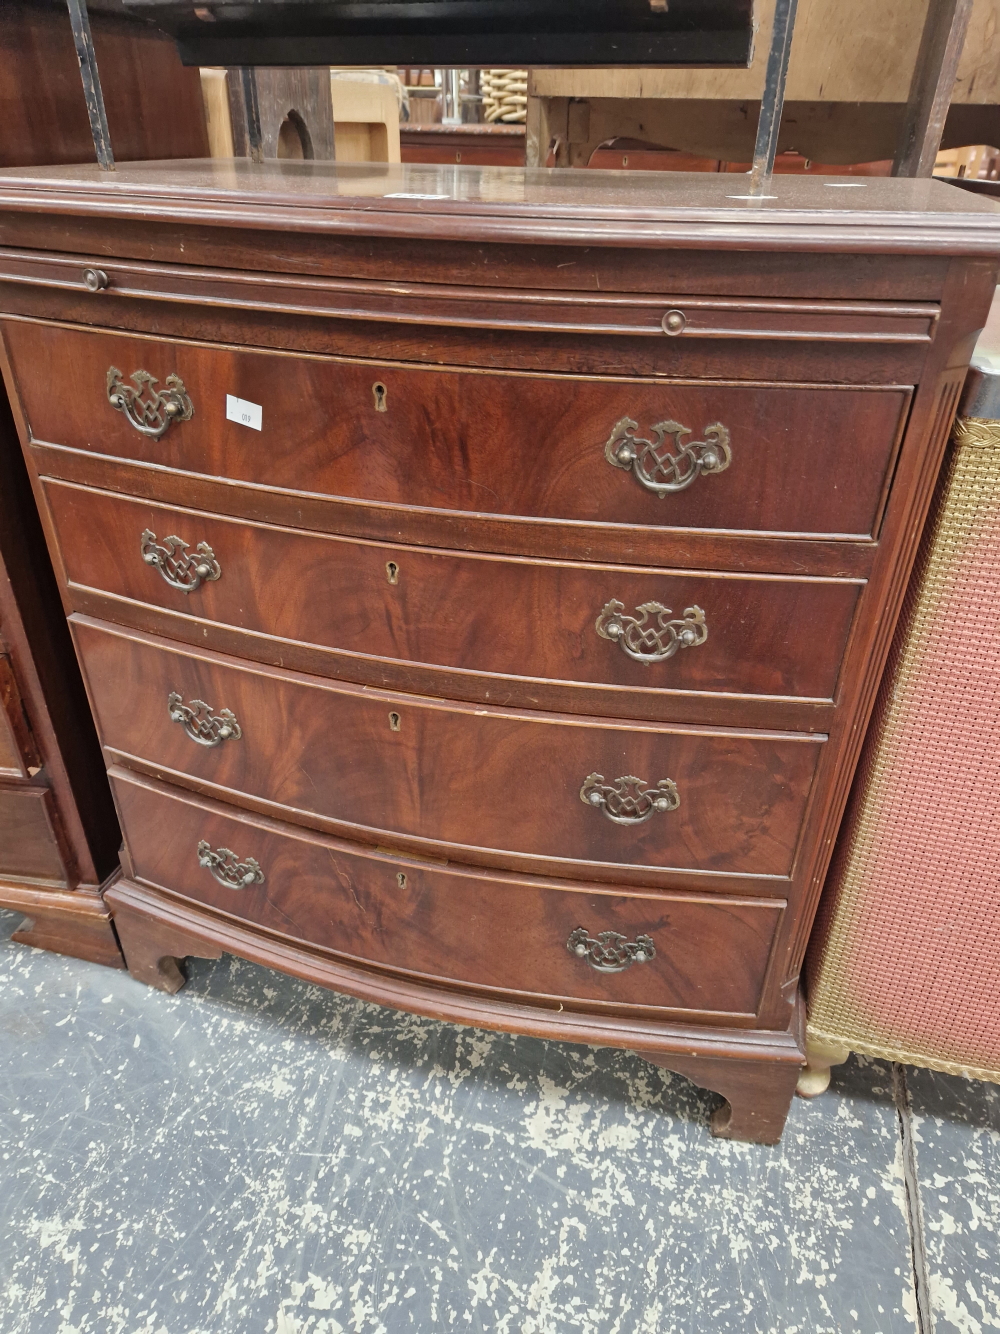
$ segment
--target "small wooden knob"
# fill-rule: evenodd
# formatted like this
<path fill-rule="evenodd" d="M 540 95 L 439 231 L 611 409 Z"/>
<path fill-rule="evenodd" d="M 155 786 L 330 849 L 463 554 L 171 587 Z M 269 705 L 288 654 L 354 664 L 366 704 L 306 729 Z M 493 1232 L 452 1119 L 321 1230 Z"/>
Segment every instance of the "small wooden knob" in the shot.
<path fill-rule="evenodd" d="M 105 289 L 109 286 L 109 282 L 108 275 L 102 270 L 94 268 L 87 268 L 84 272 L 84 283 L 89 292 L 96 292 Z"/>
<path fill-rule="evenodd" d="M 664 316 L 661 323 L 664 332 L 670 335 L 675 336 L 681 333 L 685 329 L 687 322 L 686 317 L 682 311 L 674 309 L 667 312 Z"/>

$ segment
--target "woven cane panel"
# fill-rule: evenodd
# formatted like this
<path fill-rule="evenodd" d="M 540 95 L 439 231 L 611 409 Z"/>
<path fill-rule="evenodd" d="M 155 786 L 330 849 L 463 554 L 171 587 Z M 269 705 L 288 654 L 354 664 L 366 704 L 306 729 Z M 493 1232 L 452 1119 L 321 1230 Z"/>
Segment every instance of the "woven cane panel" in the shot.
<path fill-rule="evenodd" d="M 1000 424 L 959 421 L 904 607 L 807 959 L 810 1035 L 842 1046 L 949 1069 L 963 1069 L 1000 1082 Z"/>
<path fill-rule="evenodd" d="M 480 84 L 483 100 L 484 119 L 488 122 L 526 123 L 528 73 L 526 69 L 485 69 L 481 71 Z"/>

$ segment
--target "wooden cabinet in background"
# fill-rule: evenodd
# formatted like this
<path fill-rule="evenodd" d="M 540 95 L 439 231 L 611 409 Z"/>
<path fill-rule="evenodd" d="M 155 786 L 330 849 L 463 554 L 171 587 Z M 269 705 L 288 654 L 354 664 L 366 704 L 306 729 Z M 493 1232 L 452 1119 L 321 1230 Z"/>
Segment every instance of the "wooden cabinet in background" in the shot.
<path fill-rule="evenodd" d="M 507 125 L 468 123 L 455 126 L 438 123 L 418 124 L 412 110 L 420 105 L 417 98 L 411 98 L 411 120 L 400 125 L 401 159 L 407 163 L 420 163 L 491 166 L 523 166 L 525 162 L 525 127 L 521 125 Z"/>
<path fill-rule="evenodd" d="M 100 758 L 99 746 L 6 396 L 0 393 L 0 908 L 24 912 L 27 918 L 15 935 L 15 940 L 117 967 L 124 966 L 109 914 L 100 894 L 102 884 L 116 873 L 120 832 Z"/>
<path fill-rule="evenodd" d="M 0 166 L 13 166 L 91 162 L 95 152 L 68 12 L 62 3 L 49 8 L 16 0 L 4 0 L 0 22 Z M 208 152 L 208 138 L 198 70 L 183 67 L 171 39 L 148 24 L 103 10 L 100 3 L 90 6 L 90 20 L 98 67 L 105 76 L 102 88 L 114 156 L 120 161 L 203 156 Z"/>

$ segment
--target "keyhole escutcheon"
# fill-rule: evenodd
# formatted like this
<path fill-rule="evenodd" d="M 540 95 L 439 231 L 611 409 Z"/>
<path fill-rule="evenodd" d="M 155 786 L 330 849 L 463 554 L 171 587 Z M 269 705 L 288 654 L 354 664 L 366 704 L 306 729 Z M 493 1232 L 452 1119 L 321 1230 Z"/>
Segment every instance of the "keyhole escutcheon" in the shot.
<path fill-rule="evenodd" d="M 374 400 L 375 410 L 383 413 L 387 412 L 387 387 L 381 382 L 376 382 L 372 387 L 372 391 Z"/>
<path fill-rule="evenodd" d="M 393 560 L 386 563 L 386 569 L 388 581 L 391 585 L 397 585 L 399 576 L 399 567 Z"/>
<path fill-rule="evenodd" d="M 394 732 L 399 732 L 401 729 L 401 717 L 399 713 L 393 711 L 389 713 L 389 719 L 390 729 Z"/>

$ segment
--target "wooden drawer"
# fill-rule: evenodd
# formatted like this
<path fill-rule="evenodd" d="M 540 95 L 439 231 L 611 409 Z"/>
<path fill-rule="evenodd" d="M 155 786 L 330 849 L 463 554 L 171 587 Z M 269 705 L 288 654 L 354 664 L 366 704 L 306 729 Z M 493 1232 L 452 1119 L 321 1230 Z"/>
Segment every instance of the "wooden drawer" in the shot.
<path fill-rule="evenodd" d="M 430 369 L 225 348 L 9 321 L 4 332 L 33 439 L 190 473 L 401 508 L 401 526 L 407 509 L 464 512 L 471 522 L 491 516 L 664 528 L 709 529 L 808 536 L 869 536 L 876 530 L 890 468 L 910 400 L 909 388 L 706 383 Z M 113 366 L 133 390 L 132 375 L 144 370 L 158 382 L 142 392 L 147 403 L 179 376 L 193 412 L 189 420 L 173 420 L 158 440 L 142 434 L 108 400 L 108 374 Z M 633 437 L 679 457 L 678 471 L 664 472 L 638 444 L 648 481 L 659 483 L 691 479 L 684 489 L 662 495 L 648 489 L 623 457 L 629 421 Z M 724 471 L 692 473 L 693 460 L 703 457 L 715 423 L 727 430 L 731 461 Z M 260 406 L 260 431 L 226 418 L 229 395 Z M 678 422 L 688 433 L 675 438 L 670 432 Z M 659 440 L 653 428 L 666 422 L 668 429 Z"/>
<path fill-rule="evenodd" d="M 33 733 L 30 727 L 9 654 L 0 651 L 0 779 L 26 779 L 41 767 L 41 760 Z"/>
<path fill-rule="evenodd" d="M 54 803 L 49 789 L 26 787 L 16 789 L 0 785 L 0 877 L 43 881 L 62 885 L 66 883 L 66 869 L 56 836 L 54 821 Z"/>
<path fill-rule="evenodd" d="M 298 641 L 333 650 L 333 671 L 349 675 L 374 661 L 449 669 L 448 681 L 408 681 L 403 688 L 503 702 L 534 706 L 533 683 L 565 682 L 579 687 L 568 706 L 578 712 L 610 712 L 604 697 L 617 696 L 616 715 L 663 717 L 680 691 L 823 700 L 832 698 L 861 586 L 857 581 L 705 574 L 498 557 L 387 545 L 292 530 L 158 506 L 107 493 L 50 481 L 47 490 L 70 585 L 76 585 L 284 641 Z M 170 536 L 187 543 L 185 583 L 194 583 L 200 543 L 210 547 L 206 578 L 191 593 L 171 585 L 143 555 L 144 532 L 147 556 L 166 551 Z M 651 663 L 634 660 L 613 636 L 614 601 L 629 620 L 655 626 L 666 621 L 652 652 L 673 655 Z M 708 637 L 690 647 L 677 647 L 675 635 L 702 637 L 695 608 L 703 613 Z M 656 601 L 670 613 L 642 612 L 643 605 Z"/>
<path fill-rule="evenodd" d="M 758 1008 L 771 947 L 785 905 L 775 901 L 654 893 L 625 894 L 604 888 L 423 863 L 372 851 L 240 812 L 114 769 L 110 772 L 136 880 L 167 890 L 278 935 L 349 959 L 415 977 L 514 996 L 544 996 L 568 1005 L 687 1011 L 727 1017 L 750 1017 Z M 638 950 L 644 935 L 652 942 L 652 957 L 617 972 L 600 972 L 567 947 L 572 934 L 582 928 L 591 941 L 604 932 L 617 932 Z M 243 885 L 220 884 L 205 861 L 216 862 L 219 875 Z"/>
<path fill-rule="evenodd" d="M 109 750 L 179 779 L 213 785 L 238 802 L 241 794 L 286 808 L 292 819 L 336 821 L 337 831 L 378 843 L 405 835 L 413 846 L 463 860 L 496 860 L 496 853 L 513 854 L 530 867 L 531 859 L 577 863 L 588 875 L 633 866 L 661 881 L 676 871 L 788 877 L 823 740 L 816 736 L 625 724 L 566 716 L 511 712 L 379 692 L 264 668 L 75 618 L 73 627 L 104 744 Z M 620 777 L 641 777 L 643 792 L 667 779 L 676 785 L 678 808 L 653 812 L 649 799 L 639 801 L 642 822 L 613 823 Z M 592 774 L 603 775 L 600 791 L 608 805 L 587 804 L 580 797 Z M 171 707 L 185 716 L 172 721 Z"/>
<path fill-rule="evenodd" d="M 933 342 L 941 310 L 936 302 L 808 299 L 699 294 L 688 264 L 683 288 L 650 280 L 650 255 L 638 289 L 622 281 L 619 250 L 612 262 L 617 271 L 606 288 L 591 265 L 602 260 L 589 248 L 583 252 L 587 272 L 539 289 L 534 284 L 543 274 L 551 284 L 552 273 L 533 265 L 529 284 L 512 283 L 508 264 L 499 289 L 483 282 L 482 270 L 472 282 L 385 281 L 382 270 L 375 279 L 325 279 L 286 272 L 239 272 L 226 252 L 222 269 L 192 268 L 185 257 L 183 266 L 131 262 L 119 257 L 103 273 L 102 304 L 123 297 L 131 304 L 148 299 L 211 306 L 271 318 L 273 328 L 283 316 L 294 315 L 401 327 L 416 326 L 427 338 L 451 330 L 503 332 L 511 339 L 529 329 L 553 336 L 610 334 L 661 343 L 670 336 L 674 349 L 688 342 L 722 341 L 917 346 Z M 0 278 L 79 295 L 91 291 L 79 257 L 5 248 L 0 259 Z M 768 283 L 758 268 L 755 286 Z M 426 238 L 415 240 L 423 257 Z"/>

